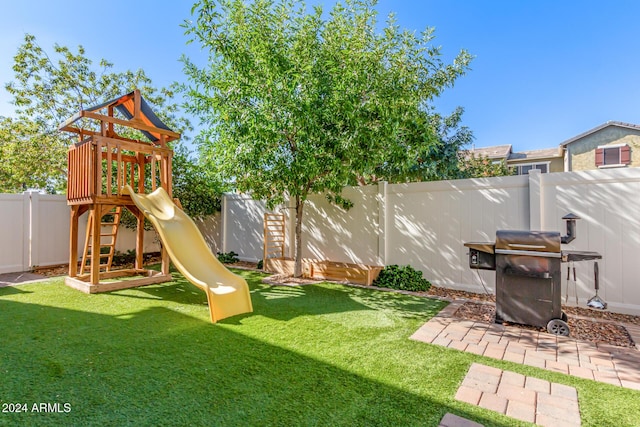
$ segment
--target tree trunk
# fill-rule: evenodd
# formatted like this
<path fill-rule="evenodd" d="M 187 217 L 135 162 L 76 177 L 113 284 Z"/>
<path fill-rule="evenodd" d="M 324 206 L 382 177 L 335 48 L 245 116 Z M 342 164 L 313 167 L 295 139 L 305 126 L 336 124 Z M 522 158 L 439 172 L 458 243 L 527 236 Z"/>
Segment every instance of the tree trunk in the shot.
<path fill-rule="evenodd" d="M 297 195 L 295 209 L 296 215 L 295 238 L 295 252 L 294 273 L 294 277 L 301 277 L 303 272 L 302 269 L 302 226 L 303 214 L 304 200 L 301 199 L 299 195 Z"/>

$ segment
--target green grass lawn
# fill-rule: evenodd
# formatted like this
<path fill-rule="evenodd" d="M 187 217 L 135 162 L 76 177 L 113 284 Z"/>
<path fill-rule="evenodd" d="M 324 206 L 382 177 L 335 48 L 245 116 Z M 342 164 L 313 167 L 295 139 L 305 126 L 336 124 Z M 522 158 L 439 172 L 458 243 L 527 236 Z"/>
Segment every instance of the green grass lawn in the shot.
<path fill-rule="evenodd" d="M 492 412 L 457 401 L 453 397 L 471 362 L 478 362 L 577 387 L 584 426 L 637 425 L 640 418 L 640 392 L 619 388 L 507 362 L 503 362 L 409 340 L 409 336 L 443 307 L 443 302 L 392 293 L 328 284 L 294 287 L 272 287 L 263 284 L 259 273 L 239 271 L 251 284 L 254 313 L 226 319 L 216 325 L 210 323 L 205 295 L 176 274 L 176 282 L 89 296 L 64 286 L 63 279 L 0 289 L 0 403 L 28 405 L 29 413 L 0 413 L 0 425 L 155 426 L 436 426 L 446 412 L 452 412 L 488 426 L 528 425 Z M 46 403 L 62 412 L 32 412 L 33 404 Z"/>

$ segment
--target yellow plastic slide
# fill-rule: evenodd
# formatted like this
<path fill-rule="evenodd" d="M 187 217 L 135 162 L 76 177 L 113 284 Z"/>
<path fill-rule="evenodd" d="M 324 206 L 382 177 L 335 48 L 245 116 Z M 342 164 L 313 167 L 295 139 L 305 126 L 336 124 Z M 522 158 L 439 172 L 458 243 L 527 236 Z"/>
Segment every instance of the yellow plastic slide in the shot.
<path fill-rule="evenodd" d="M 123 194 L 129 194 L 136 205 L 152 223 L 157 231 L 173 263 L 186 279 L 196 286 L 204 290 L 207 296 L 211 319 L 214 324 L 219 320 L 236 315 L 253 311 L 249 289 L 247 283 L 244 279 L 228 270 L 213 254 L 193 220 L 176 205 L 163 188 L 159 188 L 148 195 L 136 194 L 130 186 L 126 185 L 123 189 Z"/>

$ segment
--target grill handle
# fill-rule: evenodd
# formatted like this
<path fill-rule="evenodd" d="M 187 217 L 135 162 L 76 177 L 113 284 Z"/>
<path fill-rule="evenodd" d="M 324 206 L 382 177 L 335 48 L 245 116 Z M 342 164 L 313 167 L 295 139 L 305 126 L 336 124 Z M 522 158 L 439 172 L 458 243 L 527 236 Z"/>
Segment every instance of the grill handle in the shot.
<path fill-rule="evenodd" d="M 544 245 L 519 244 L 517 243 L 511 243 L 507 246 L 514 248 L 524 250 L 538 250 L 545 249 L 548 247 Z"/>
<path fill-rule="evenodd" d="M 527 256 L 536 257 L 557 258 L 562 258 L 562 254 L 559 252 L 546 252 L 538 251 L 520 250 L 516 250 L 496 249 L 495 252 L 496 254 L 507 255 L 512 255 Z"/>

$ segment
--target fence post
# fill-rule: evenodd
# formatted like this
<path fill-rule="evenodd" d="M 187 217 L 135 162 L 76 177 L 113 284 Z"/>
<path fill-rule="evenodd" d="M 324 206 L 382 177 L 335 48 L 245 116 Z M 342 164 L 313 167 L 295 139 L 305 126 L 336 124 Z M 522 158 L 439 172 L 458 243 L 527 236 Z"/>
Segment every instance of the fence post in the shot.
<path fill-rule="evenodd" d="M 29 192 L 27 195 L 30 201 L 28 222 L 29 236 L 29 241 L 28 245 L 29 251 L 28 265 L 29 269 L 39 265 L 40 261 L 39 257 L 40 249 L 39 247 L 40 243 L 38 238 L 39 234 L 39 222 L 37 217 L 40 211 L 40 206 L 39 193 L 35 192 Z"/>
<path fill-rule="evenodd" d="M 22 226 L 23 227 L 22 234 L 22 271 L 26 271 L 30 269 L 31 263 L 31 235 L 31 219 L 32 215 L 31 210 L 31 201 L 30 194 L 26 192 L 22 194 L 22 213 L 23 217 Z"/>
<path fill-rule="evenodd" d="M 378 192 L 377 196 L 378 206 L 378 257 L 377 264 L 385 267 L 387 258 L 387 243 L 386 234 L 388 229 L 387 224 L 387 181 L 382 181 L 378 183 Z"/>
<path fill-rule="evenodd" d="M 285 219 L 287 228 L 286 233 L 288 237 L 287 242 L 288 246 L 287 257 L 291 259 L 295 259 L 295 213 L 295 199 L 290 196 L 288 196 L 284 204 L 286 207 L 286 214 Z"/>
<path fill-rule="evenodd" d="M 528 176 L 529 178 L 528 182 L 529 190 L 529 230 L 542 230 L 542 192 L 541 179 L 542 179 L 540 170 L 535 169 L 531 169 Z"/>
<path fill-rule="evenodd" d="M 227 247 L 226 241 L 227 243 L 227 215 L 226 211 L 227 207 L 227 202 L 228 194 L 223 193 L 222 197 L 221 206 L 221 221 L 222 225 L 221 246 L 221 253 L 227 253 L 226 247 Z"/>

